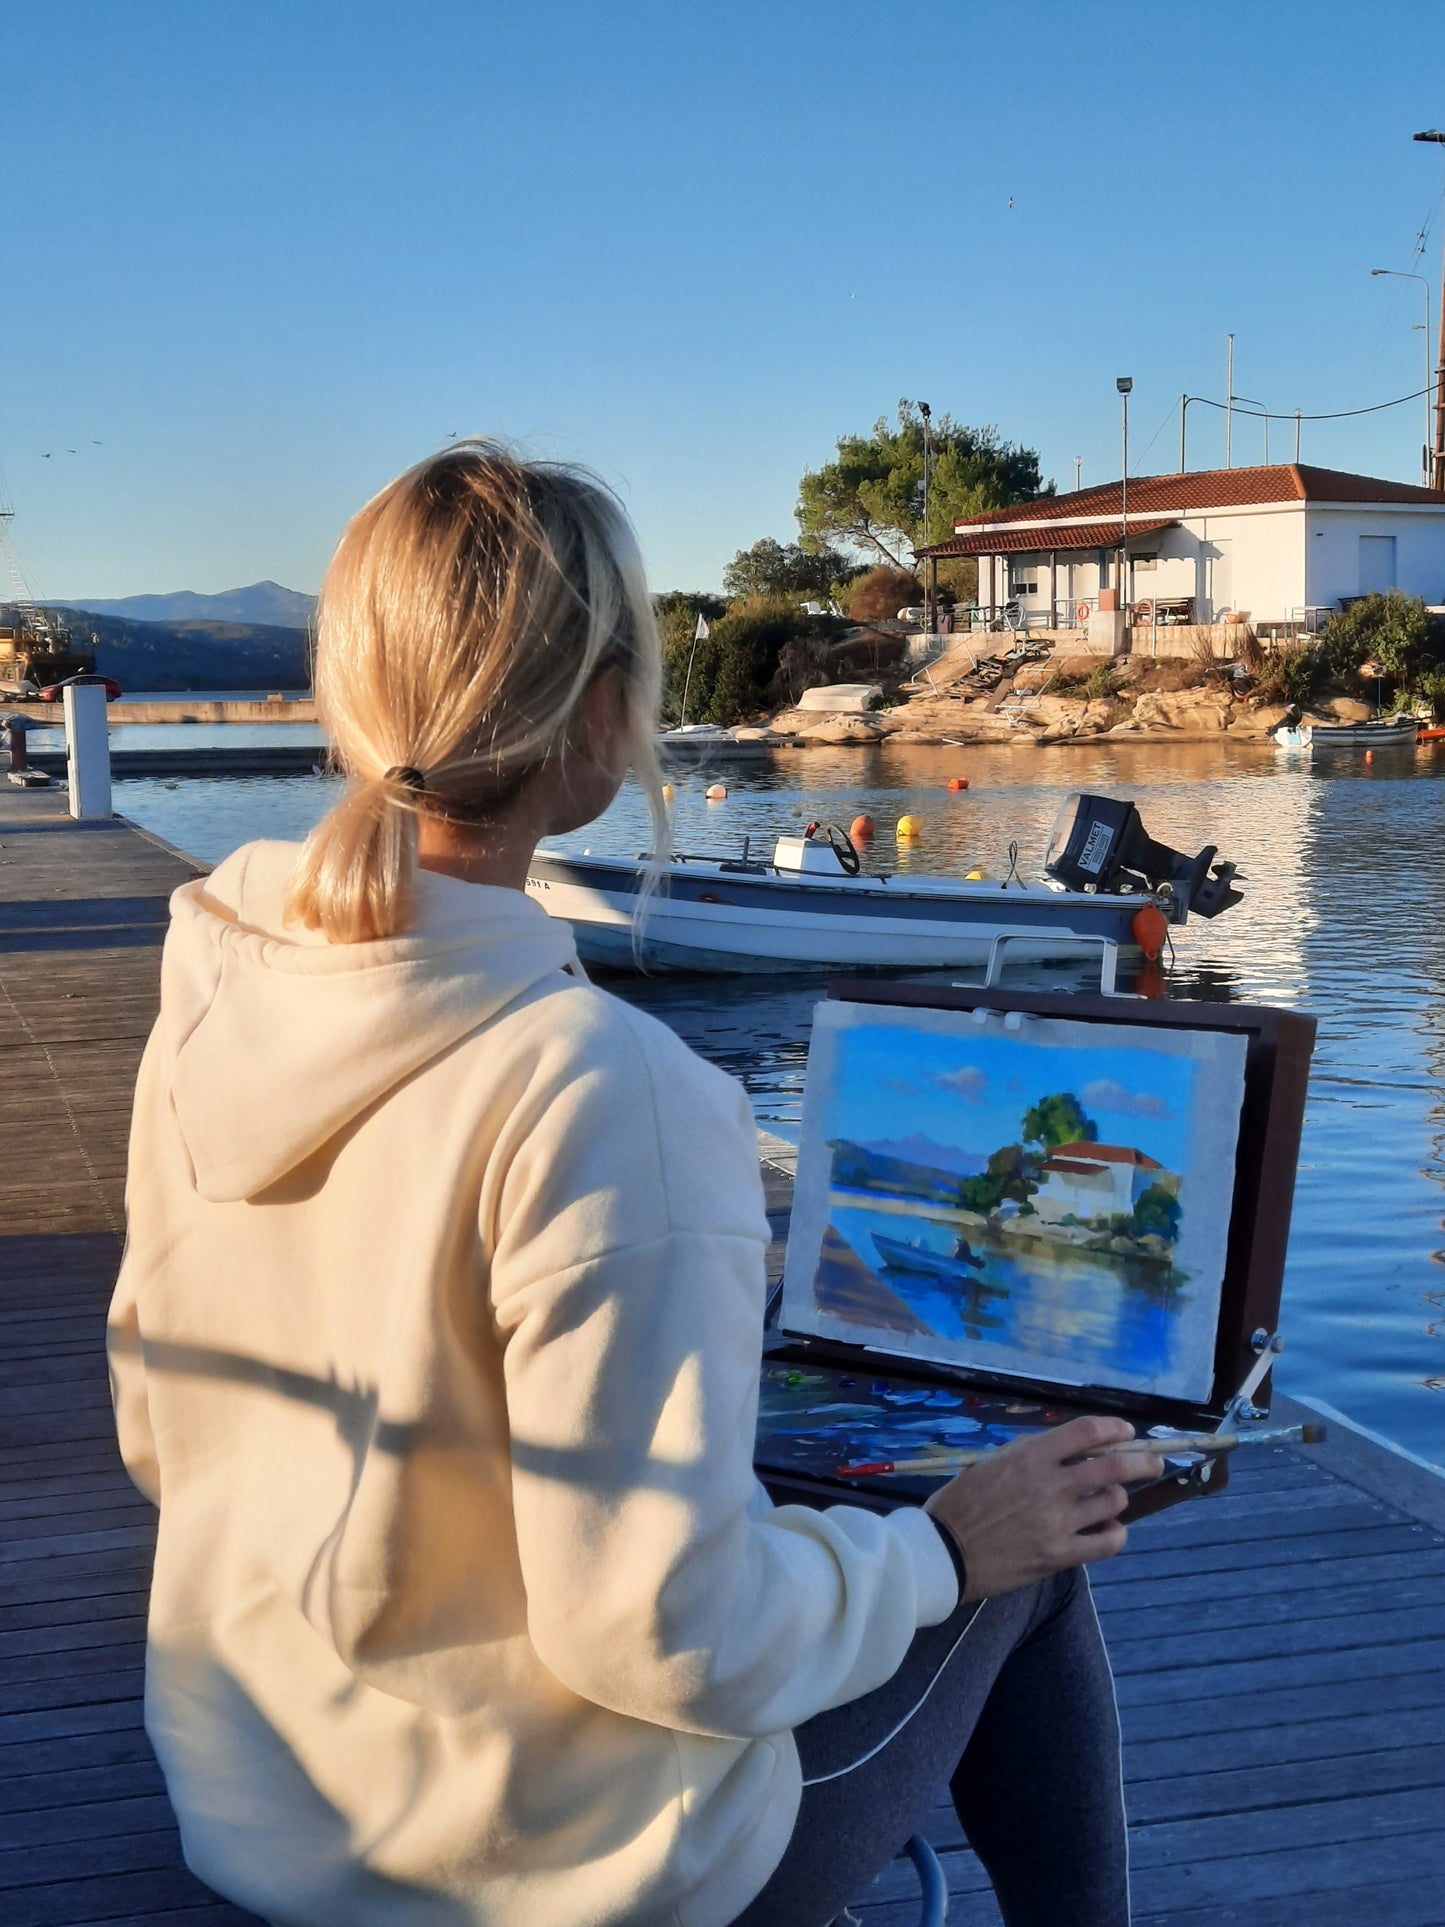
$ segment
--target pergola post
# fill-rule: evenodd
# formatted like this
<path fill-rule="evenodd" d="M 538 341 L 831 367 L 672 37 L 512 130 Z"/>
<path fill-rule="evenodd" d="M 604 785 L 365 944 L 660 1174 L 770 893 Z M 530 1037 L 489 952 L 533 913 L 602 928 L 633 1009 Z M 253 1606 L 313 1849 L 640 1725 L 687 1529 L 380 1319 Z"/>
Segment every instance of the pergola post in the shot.
<path fill-rule="evenodd" d="M 1057 596 L 1057 554 L 1056 550 L 1051 550 L 1049 562 L 1050 572 L 1050 629 L 1057 629 L 1058 625 Z"/>

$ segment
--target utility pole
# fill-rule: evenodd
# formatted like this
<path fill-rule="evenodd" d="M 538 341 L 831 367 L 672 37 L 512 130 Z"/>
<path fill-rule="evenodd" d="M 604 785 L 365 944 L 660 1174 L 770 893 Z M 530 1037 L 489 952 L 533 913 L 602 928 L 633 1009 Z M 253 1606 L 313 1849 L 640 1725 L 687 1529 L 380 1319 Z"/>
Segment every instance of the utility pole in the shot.
<path fill-rule="evenodd" d="M 1127 485 L 1128 461 L 1128 398 L 1133 386 L 1132 377 L 1121 377 L 1116 379 L 1116 389 L 1122 400 L 1121 550 L 1120 571 L 1120 607 L 1127 612 L 1129 591 L 1128 568 Z"/>
<path fill-rule="evenodd" d="M 1440 330 L 1436 379 L 1434 435 L 1430 469 L 1430 486 L 1435 490 L 1445 492 L 1445 262 L 1442 262 L 1442 286 L 1440 308 Z M 1427 130 L 1414 134 L 1415 142 L 1431 143 L 1445 146 L 1445 131 Z"/>
<path fill-rule="evenodd" d="M 1225 469 L 1232 467 L 1232 419 L 1234 395 L 1232 370 L 1233 364 L 1234 336 L 1231 332 L 1227 337 L 1226 405 L 1225 414 Z"/>
<path fill-rule="evenodd" d="M 923 426 L 923 531 L 925 545 L 931 544 L 929 520 L 931 454 L 931 406 L 921 400 L 918 404 Z M 935 623 L 936 577 L 936 558 L 930 554 L 927 558 L 925 578 L 925 629 L 930 638 L 934 635 Z"/>
<path fill-rule="evenodd" d="M 1073 460 L 1075 471 L 1075 492 L 1078 492 L 1081 486 L 1081 480 L 1082 458 L 1075 456 Z"/>
<path fill-rule="evenodd" d="M 1423 287 L 1425 304 L 1424 343 L 1426 380 L 1425 385 L 1425 399 L 1426 437 L 1422 446 L 1424 487 L 1431 487 L 1432 465 L 1430 451 L 1434 402 L 1431 392 L 1435 377 L 1431 351 L 1431 304 L 1430 283 L 1424 276 L 1411 272 L 1379 269 L 1370 269 L 1371 278 L 1406 278 L 1418 283 Z"/>
<path fill-rule="evenodd" d="M 1187 409 L 1190 398 L 1187 394 L 1182 394 L 1180 402 L 1180 434 L 1179 473 L 1186 473 L 1186 443 Z"/>

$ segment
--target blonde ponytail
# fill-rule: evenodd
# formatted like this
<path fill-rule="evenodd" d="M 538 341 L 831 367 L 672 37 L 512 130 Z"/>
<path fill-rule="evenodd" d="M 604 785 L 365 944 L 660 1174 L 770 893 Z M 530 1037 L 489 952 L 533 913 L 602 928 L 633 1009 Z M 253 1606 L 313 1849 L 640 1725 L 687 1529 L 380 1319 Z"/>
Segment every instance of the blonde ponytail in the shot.
<path fill-rule="evenodd" d="M 421 812 L 485 823 L 560 746 L 578 699 L 603 664 L 617 664 L 625 677 L 632 763 L 648 797 L 659 852 L 667 832 L 653 735 L 660 682 L 660 649 L 635 537 L 618 502 L 592 476 L 561 465 L 522 462 L 491 443 L 458 444 L 407 472 L 365 506 L 347 527 L 326 576 L 319 604 L 315 678 L 318 712 L 348 781 L 347 792 L 312 832 L 292 879 L 288 908 L 303 923 L 342 944 L 392 936 L 408 927 Z"/>

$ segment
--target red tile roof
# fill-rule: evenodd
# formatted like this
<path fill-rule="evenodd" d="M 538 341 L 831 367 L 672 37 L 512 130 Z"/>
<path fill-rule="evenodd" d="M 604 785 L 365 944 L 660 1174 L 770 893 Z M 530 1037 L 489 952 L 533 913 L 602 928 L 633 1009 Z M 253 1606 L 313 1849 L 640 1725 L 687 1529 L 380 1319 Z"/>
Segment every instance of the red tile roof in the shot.
<path fill-rule="evenodd" d="M 1051 1157 L 1046 1163 L 1045 1168 L 1059 1168 L 1063 1165 L 1076 1166 L 1096 1165 L 1103 1163 L 1127 1164 L 1148 1169 L 1163 1169 L 1162 1165 L 1156 1160 L 1135 1148 L 1083 1141 L 1075 1141 L 1057 1147 Z"/>
<path fill-rule="evenodd" d="M 953 557 L 1020 552 L 1040 553 L 1119 548 L 1123 539 L 1123 524 L 1117 520 L 1052 529 L 1003 529 L 992 532 L 955 535 L 951 540 L 915 552 L 915 556 Z M 1129 523 L 1130 542 L 1177 525 L 1177 516 L 1142 522 Z M 1130 498 L 1132 506 L 1133 488 L 1131 483 Z"/>
<path fill-rule="evenodd" d="M 1172 514 L 1209 509 L 1291 502 L 1341 502 L 1367 504 L 1423 504 L 1445 509 L 1445 493 L 1417 486 L 1305 465 L 1287 464 L 1129 478 L 1128 503 L 1131 513 Z M 1115 482 L 988 511 L 958 521 L 957 532 L 989 524 L 1121 515 L 1121 484 Z"/>

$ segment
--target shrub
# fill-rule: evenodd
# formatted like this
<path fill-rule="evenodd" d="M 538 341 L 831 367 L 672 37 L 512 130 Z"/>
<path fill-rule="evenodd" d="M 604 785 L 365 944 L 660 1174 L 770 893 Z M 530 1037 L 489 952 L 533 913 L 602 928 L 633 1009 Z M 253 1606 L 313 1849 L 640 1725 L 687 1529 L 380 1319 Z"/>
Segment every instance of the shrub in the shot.
<path fill-rule="evenodd" d="M 922 605 L 924 592 L 917 578 L 907 571 L 882 566 L 869 570 L 847 588 L 844 606 L 849 617 L 856 622 L 876 621 L 896 618 L 899 608 Z"/>
<path fill-rule="evenodd" d="M 1305 644 L 1279 653 L 1276 659 L 1279 694 L 1287 702 L 1304 706 L 1311 702 L 1328 674 L 1327 665 L 1320 646 L 1312 644 Z"/>
<path fill-rule="evenodd" d="M 1395 591 L 1367 595 L 1328 619 L 1319 644 L 1328 673 L 1350 686 L 1357 680 L 1360 667 L 1368 660 L 1378 660 L 1388 679 L 1405 688 L 1426 666 L 1430 651 L 1430 624 L 1423 600 Z"/>
<path fill-rule="evenodd" d="M 1432 716 L 1438 720 L 1445 712 L 1445 666 L 1433 666 L 1420 674 L 1416 681 L 1415 692 L 1422 704 L 1429 706 Z"/>
<path fill-rule="evenodd" d="M 1114 680 L 1112 667 L 1109 663 L 1101 662 L 1090 672 L 1084 685 L 1087 696 L 1091 699 L 1098 700 L 1106 698 L 1114 693 Z"/>

